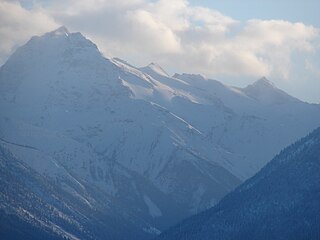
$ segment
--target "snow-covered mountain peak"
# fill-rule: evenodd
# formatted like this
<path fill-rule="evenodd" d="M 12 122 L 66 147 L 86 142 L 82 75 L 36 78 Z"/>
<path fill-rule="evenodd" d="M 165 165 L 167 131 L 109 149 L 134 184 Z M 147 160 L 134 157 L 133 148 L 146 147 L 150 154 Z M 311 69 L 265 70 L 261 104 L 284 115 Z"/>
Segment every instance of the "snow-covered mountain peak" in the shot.
<path fill-rule="evenodd" d="M 68 29 L 64 26 L 60 26 L 60 27 L 53 31 L 46 33 L 47 37 L 48 35 L 53 36 L 62 36 L 60 35 L 68 36 L 70 33 Z"/>
<path fill-rule="evenodd" d="M 53 31 L 43 34 L 45 35 L 32 37 L 30 41 L 25 45 L 21 48 L 23 48 L 31 50 L 41 49 L 41 52 L 52 53 L 59 53 L 63 52 L 68 49 L 73 49 L 77 51 L 86 49 L 86 50 L 90 49 L 91 52 L 97 52 L 99 51 L 96 45 L 84 36 L 79 32 L 71 32 L 64 26 L 62 26 L 57 29 Z"/>
<path fill-rule="evenodd" d="M 269 80 L 265 77 L 263 77 L 253 83 L 252 86 L 256 87 L 257 88 L 272 88 L 270 89 L 274 88 L 272 89 L 276 88 L 275 84 Z"/>
<path fill-rule="evenodd" d="M 242 90 L 247 96 L 256 100 L 263 104 L 270 105 L 276 104 L 280 104 L 299 101 L 299 100 L 291 96 L 285 92 L 279 89 L 270 81 L 267 78 L 263 77 L 262 78 L 242 89 Z"/>
<path fill-rule="evenodd" d="M 66 27 L 63 26 L 51 32 L 46 33 L 41 36 L 35 36 L 30 39 L 25 45 L 21 47 L 10 57 L 9 61 L 29 62 L 30 66 L 39 65 L 44 65 L 47 67 L 55 62 L 55 64 L 59 64 L 59 66 L 64 66 L 60 63 L 79 61 L 80 59 L 84 61 L 90 61 L 88 60 L 96 61 L 102 58 L 102 55 L 95 44 L 78 32 L 73 33 L 69 32 Z"/>
<path fill-rule="evenodd" d="M 142 71 L 148 73 L 155 73 L 161 76 L 169 77 L 169 74 L 158 64 L 153 62 L 151 63 L 145 67 L 141 68 Z"/>
<path fill-rule="evenodd" d="M 6 98 L 15 98 L 17 102 L 22 102 L 45 108 L 45 106 L 39 103 L 39 99 L 46 99 L 44 102 L 57 105 L 57 101 L 76 109 L 76 105 L 83 109 L 86 105 L 91 106 L 90 101 L 102 101 L 103 97 L 98 94 L 93 94 L 95 88 L 100 90 L 104 87 L 107 89 L 104 95 L 107 97 L 110 92 L 120 94 L 127 95 L 127 90 L 121 84 L 117 67 L 109 60 L 103 57 L 95 44 L 78 32 L 74 33 L 70 33 L 65 27 L 61 27 L 56 30 L 45 34 L 41 36 L 32 37 L 25 45 L 17 49 L 0 71 L 1 79 L 3 82 L 0 92 Z M 4 79 L 11 79 L 10 83 Z"/>

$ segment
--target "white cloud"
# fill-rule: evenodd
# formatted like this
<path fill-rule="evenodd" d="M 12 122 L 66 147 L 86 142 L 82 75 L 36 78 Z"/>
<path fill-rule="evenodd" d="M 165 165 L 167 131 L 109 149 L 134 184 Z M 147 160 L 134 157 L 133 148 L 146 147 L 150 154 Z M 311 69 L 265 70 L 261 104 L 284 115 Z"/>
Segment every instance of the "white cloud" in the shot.
<path fill-rule="evenodd" d="M 305 59 L 305 66 L 304 66 L 306 70 L 310 72 L 311 74 L 319 79 L 320 79 L 320 66 L 318 66 L 314 63 L 307 59 L 306 61 Z"/>
<path fill-rule="evenodd" d="M 18 46 L 22 44 L 26 41 L 33 35 L 41 34 L 58 26 L 53 19 L 41 11 L 36 9 L 31 10 L 27 10 L 21 7 L 18 1 L 1 1 L 0 4 L 0 65 L 5 60 L 10 53 Z"/>
<path fill-rule="evenodd" d="M 292 54 L 299 52 L 312 52 L 316 50 L 313 40 L 319 37 L 319 30 L 311 26 L 307 26 L 301 23 L 292 23 L 280 20 L 249 20 L 246 24 L 243 30 L 233 41 L 242 46 L 245 51 L 253 53 L 257 59 L 260 58 L 259 62 L 263 62 L 265 66 L 268 66 L 268 70 L 267 75 L 272 75 L 286 79 L 288 79 L 291 71 L 292 59 Z"/>

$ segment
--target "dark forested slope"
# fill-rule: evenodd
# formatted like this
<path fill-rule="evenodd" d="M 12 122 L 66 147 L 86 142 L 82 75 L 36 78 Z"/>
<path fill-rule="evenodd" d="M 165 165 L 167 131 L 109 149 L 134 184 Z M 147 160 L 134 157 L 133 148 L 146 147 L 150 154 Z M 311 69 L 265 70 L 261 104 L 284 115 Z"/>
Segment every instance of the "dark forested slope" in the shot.
<path fill-rule="evenodd" d="M 235 239 L 300 239 L 320 239 L 320 127 L 312 133 L 285 149 L 278 155 L 265 167 L 258 173 L 224 198 L 218 205 L 202 213 L 192 217 L 163 233 L 159 238 L 168 240 L 191 239 L 203 240 L 208 239 L 228 240 Z"/>

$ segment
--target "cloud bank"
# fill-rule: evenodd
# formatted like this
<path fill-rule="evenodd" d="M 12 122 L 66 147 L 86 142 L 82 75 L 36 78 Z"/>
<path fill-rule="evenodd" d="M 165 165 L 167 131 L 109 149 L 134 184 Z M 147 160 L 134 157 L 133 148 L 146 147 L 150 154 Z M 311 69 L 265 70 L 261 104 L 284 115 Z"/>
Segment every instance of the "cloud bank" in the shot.
<path fill-rule="evenodd" d="M 22 7 L 18 1 L 10 0 L 6 1 L 1 1 L 0 4 L 0 62 L 1 65 L 13 51 L 19 46 L 25 43 L 30 37 L 34 35 L 38 35 L 43 33 L 58 26 L 54 19 L 49 16 L 41 9 L 33 9 L 27 10 Z"/>
<path fill-rule="evenodd" d="M 72 31 L 79 31 L 83 33 L 95 42 L 106 56 L 119 57 L 127 60 L 136 65 L 145 65 L 149 62 L 156 61 L 167 69 L 182 72 L 202 73 L 209 76 L 250 77 L 255 78 L 266 76 L 275 79 L 289 79 L 296 74 L 294 56 L 301 56 L 307 64 L 301 66 L 306 72 L 318 67 L 319 62 L 312 62 L 312 56 L 319 55 L 320 30 L 315 27 L 306 25 L 302 23 L 294 23 L 282 20 L 266 20 L 254 19 L 241 22 L 212 9 L 196 6 L 192 6 L 185 0 L 159 0 L 155 1 L 139 0 L 81 0 L 31 1 L 0 1 L 0 56 L 3 60 L 14 50 L 17 45 L 21 44 L 33 35 L 49 31 L 60 25 L 65 25 Z"/>

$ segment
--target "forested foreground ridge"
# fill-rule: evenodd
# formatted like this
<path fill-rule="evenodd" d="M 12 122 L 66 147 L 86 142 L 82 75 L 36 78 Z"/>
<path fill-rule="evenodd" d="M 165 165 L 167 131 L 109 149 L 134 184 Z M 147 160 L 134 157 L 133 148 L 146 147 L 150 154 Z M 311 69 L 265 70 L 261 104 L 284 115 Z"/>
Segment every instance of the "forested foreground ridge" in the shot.
<path fill-rule="evenodd" d="M 179 224 L 160 235 L 157 239 L 166 240 L 181 240 L 179 239 L 199 240 L 220 239 L 218 240 L 273 239 L 295 239 L 316 240 L 320 238 L 320 127 L 306 137 L 286 148 L 278 155 L 265 167 L 253 177 L 245 182 L 234 191 L 226 196 L 219 204 L 212 208 L 188 219 Z"/>

